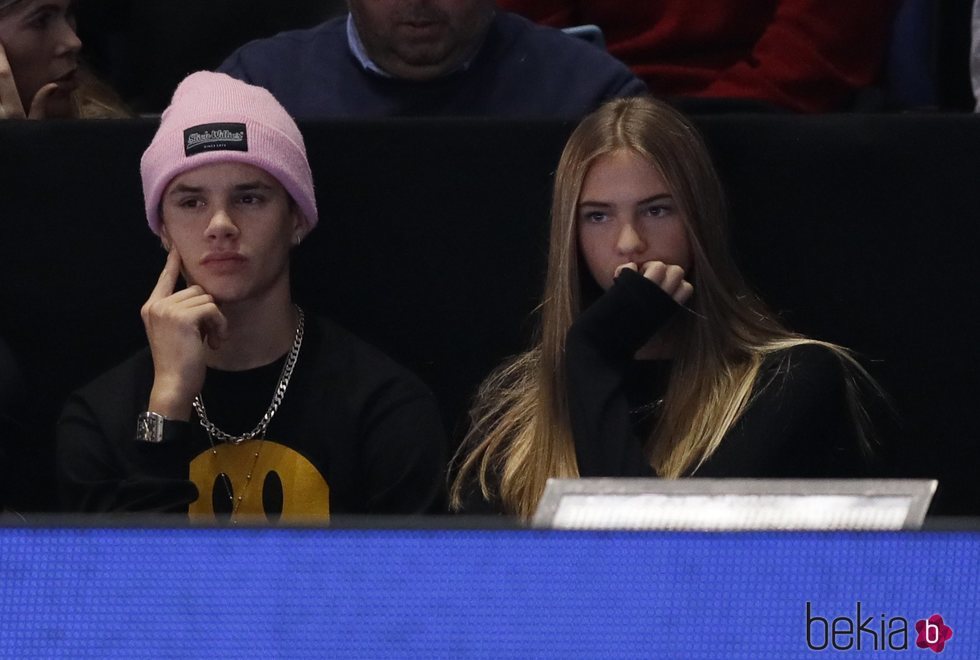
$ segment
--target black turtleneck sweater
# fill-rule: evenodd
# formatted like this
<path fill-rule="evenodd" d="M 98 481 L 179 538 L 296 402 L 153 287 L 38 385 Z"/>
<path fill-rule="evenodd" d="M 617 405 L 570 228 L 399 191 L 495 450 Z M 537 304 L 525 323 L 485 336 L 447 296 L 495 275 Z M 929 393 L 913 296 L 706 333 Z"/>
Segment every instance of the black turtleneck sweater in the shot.
<path fill-rule="evenodd" d="M 670 360 L 635 360 L 634 354 L 677 313 L 685 313 L 659 286 L 626 268 L 611 287 L 581 314 L 567 334 L 566 349 L 567 396 L 578 467 L 581 477 L 656 477 L 643 446 L 660 414 L 671 371 Z M 686 476 L 757 478 L 825 478 L 870 476 L 871 467 L 847 399 L 845 376 L 840 358 L 826 347 L 805 344 L 773 354 L 764 361 L 747 409 L 724 437 L 714 455 Z M 500 503 L 483 501 L 474 484 L 465 488 L 464 512 L 478 513 L 500 512 Z"/>

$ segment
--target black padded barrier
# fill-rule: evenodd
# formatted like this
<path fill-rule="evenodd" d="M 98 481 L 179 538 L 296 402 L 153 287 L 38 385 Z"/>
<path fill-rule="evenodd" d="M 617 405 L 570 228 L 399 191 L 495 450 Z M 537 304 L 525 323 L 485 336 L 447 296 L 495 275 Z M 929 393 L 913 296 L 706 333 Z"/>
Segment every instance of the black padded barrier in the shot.
<path fill-rule="evenodd" d="M 963 115 L 881 116 L 857 115 L 812 117 L 739 115 L 698 118 L 730 196 L 736 254 L 751 282 L 795 329 L 856 348 L 893 398 L 902 420 L 901 433 L 884 436 L 892 474 L 939 477 L 942 489 L 934 511 L 949 514 L 980 513 L 980 434 L 973 418 L 980 377 L 980 332 L 971 289 L 978 274 L 976 217 L 980 205 L 980 119 Z M 570 122 L 512 122 L 480 119 L 303 123 L 316 182 L 321 224 L 294 256 L 294 281 L 298 301 L 310 311 L 330 315 L 417 372 L 439 396 L 448 427 L 459 435 L 469 397 L 490 368 L 528 343 L 544 271 L 551 180 Z M 18 356 L 38 405 L 30 415 L 32 452 L 14 471 L 37 490 L 23 508 L 50 508 L 50 430 L 66 394 L 145 344 L 138 311 L 164 262 L 164 253 L 145 225 L 138 167 L 140 155 L 155 131 L 155 120 L 95 122 L 0 122 L 0 223 L 0 332 Z"/>

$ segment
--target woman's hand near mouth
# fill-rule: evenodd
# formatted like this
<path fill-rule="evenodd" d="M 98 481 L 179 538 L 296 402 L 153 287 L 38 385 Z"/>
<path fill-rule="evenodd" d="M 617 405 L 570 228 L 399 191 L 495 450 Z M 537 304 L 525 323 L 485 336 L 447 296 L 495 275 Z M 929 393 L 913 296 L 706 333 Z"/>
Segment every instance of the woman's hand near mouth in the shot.
<path fill-rule="evenodd" d="M 46 118 L 47 103 L 50 96 L 60 88 L 58 82 L 52 82 L 45 85 L 34 95 L 28 112 L 26 112 L 16 86 L 12 70 L 3 47 L 0 43 L 0 119 L 42 119 Z"/>

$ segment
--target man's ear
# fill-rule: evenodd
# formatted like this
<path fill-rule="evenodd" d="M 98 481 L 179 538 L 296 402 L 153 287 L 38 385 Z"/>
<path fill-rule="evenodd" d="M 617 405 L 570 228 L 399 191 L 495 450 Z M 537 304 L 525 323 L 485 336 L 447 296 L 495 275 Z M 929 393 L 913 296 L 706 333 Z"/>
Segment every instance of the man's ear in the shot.
<path fill-rule="evenodd" d="M 159 237 L 160 235 L 161 242 L 165 250 L 169 252 L 172 246 L 172 242 L 169 233 L 165 224 L 161 220 L 160 230 Z"/>
<path fill-rule="evenodd" d="M 292 244 L 297 247 L 309 232 L 308 224 L 305 219 L 297 204 L 293 203 L 291 206 L 290 211 L 292 222 Z"/>

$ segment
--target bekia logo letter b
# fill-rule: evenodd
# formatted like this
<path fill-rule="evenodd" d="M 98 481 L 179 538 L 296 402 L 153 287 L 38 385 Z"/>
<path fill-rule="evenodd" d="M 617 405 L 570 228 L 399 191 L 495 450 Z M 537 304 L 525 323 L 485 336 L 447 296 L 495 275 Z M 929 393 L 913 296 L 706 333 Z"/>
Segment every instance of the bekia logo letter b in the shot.
<path fill-rule="evenodd" d="M 915 624 L 915 629 L 917 633 L 916 646 L 923 649 L 928 648 L 937 653 L 943 652 L 946 642 L 953 636 L 953 631 L 944 621 L 942 616 L 938 614 L 934 614 L 927 619 L 918 620 Z"/>

